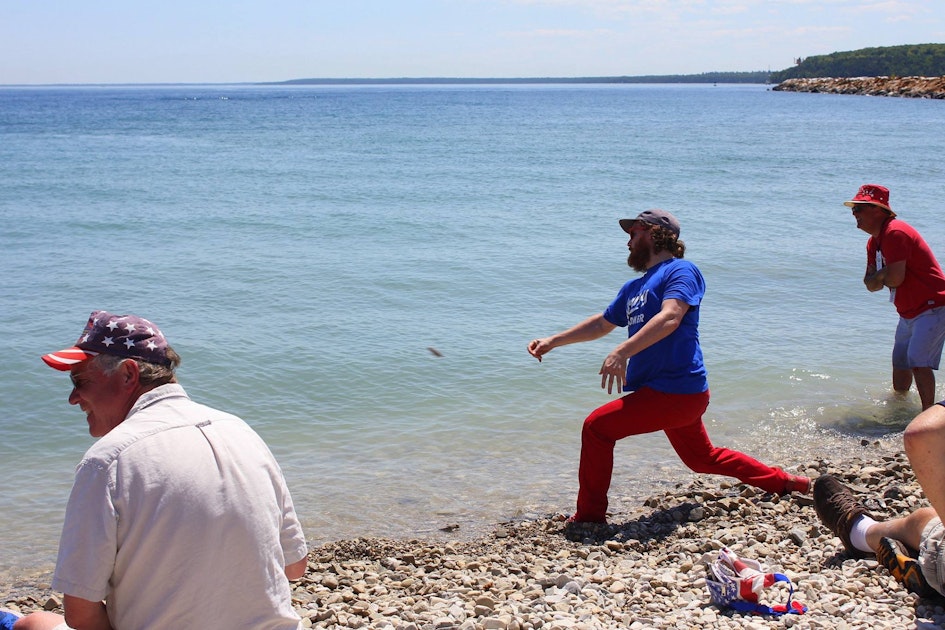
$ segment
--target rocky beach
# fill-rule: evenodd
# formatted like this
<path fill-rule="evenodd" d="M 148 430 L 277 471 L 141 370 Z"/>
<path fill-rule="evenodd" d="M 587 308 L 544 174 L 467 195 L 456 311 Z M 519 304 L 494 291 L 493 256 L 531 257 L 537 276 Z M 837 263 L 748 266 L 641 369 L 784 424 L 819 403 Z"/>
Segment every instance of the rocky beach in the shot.
<path fill-rule="evenodd" d="M 915 98 L 945 99 L 945 77 L 869 77 L 835 78 L 817 77 L 819 78 L 802 78 L 788 79 L 771 88 L 776 91 L 786 91 L 816 93 L 845 94 Z"/>
<path fill-rule="evenodd" d="M 402 630 L 495 630 L 633 628 L 784 628 L 846 630 L 874 628 L 940 628 L 945 624 L 945 599 L 922 599 L 908 592 L 872 559 L 847 559 L 839 540 L 819 523 L 809 495 L 774 496 L 723 478 L 692 476 L 677 486 L 651 496 L 637 506 L 609 515 L 610 525 L 577 541 L 565 536 L 563 515 L 534 515 L 496 525 L 490 534 L 468 541 L 447 526 L 437 539 L 353 539 L 322 544 L 311 549 L 307 574 L 294 586 L 294 602 L 306 628 L 360 628 Z M 836 474 L 867 500 L 867 507 L 881 519 L 905 514 L 926 503 L 901 447 L 901 436 L 867 440 L 851 451 L 825 450 L 825 455 L 788 468 L 803 475 Z M 796 600 L 810 607 L 806 615 L 760 616 L 721 610 L 712 604 L 705 584 L 706 562 L 714 560 L 721 545 L 792 578 Z M 48 590 L 48 575 L 38 575 L 0 585 L 3 605 L 14 610 L 61 610 L 60 596 Z M 761 603 L 784 604 L 787 588 L 776 584 L 765 591 Z"/>

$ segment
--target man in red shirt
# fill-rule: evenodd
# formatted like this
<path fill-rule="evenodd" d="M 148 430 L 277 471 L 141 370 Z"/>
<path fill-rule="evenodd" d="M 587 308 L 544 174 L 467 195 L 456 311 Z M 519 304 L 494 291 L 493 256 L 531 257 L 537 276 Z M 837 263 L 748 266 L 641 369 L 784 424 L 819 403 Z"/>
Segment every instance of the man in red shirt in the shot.
<path fill-rule="evenodd" d="M 889 205 L 889 192 L 887 188 L 874 184 L 863 184 L 853 199 L 843 203 L 851 208 L 858 227 L 870 235 L 867 245 L 867 263 L 864 283 L 868 290 L 876 292 L 886 287 L 900 317 L 896 332 L 892 357 L 894 390 L 903 394 L 909 390 L 914 379 L 923 409 L 928 409 L 935 401 L 935 379 L 933 371 L 939 367 L 945 336 L 945 281 L 945 275 L 927 243 L 915 229 L 897 218 Z"/>

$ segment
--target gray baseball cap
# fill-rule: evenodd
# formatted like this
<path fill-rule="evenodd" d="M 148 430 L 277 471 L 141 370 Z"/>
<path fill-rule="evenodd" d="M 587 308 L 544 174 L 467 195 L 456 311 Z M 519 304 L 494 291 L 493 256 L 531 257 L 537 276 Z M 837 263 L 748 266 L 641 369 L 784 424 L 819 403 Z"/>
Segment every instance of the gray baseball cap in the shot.
<path fill-rule="evenodd" d="M 636 222 L 641 222 L 665 228 L 672 232 L 677 238 L 680 234 L 680 225 L 676 217 L 667 211 L 660 209 L 651 209 L 641 212 L 635 219 L 620 219 L 619 222 L 621 227 L 625 232 L 630 233 L 631 229 Z"/>

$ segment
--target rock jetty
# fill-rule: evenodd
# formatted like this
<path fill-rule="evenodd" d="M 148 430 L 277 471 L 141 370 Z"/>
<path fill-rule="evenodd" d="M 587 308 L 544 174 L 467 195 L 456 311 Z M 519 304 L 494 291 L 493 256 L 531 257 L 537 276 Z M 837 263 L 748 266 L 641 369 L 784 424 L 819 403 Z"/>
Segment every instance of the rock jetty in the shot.
<path fill-rule="evenodd" d="M 576 541 L 564 535 L 563 515 L 535 516 L 497 525 L 490 534 L 474 540 L 401 540 L 360 538 L 323 544 L 311 549 L 307 574 L 294 585 L 293 600 L 305 628 L 393 630 L 452 630 L 741 629 L 788 628 L 821 630 L 914 629 L 941 628 L 945 622 L 945 599 L 922 599 L 907 591 L 871 558 L 852 560 L 843 552 L 841 542 L 819 523 L 809 495 L 779 497 L 715 477 L 696 477 L 609 518 L 611 524 Z M 829 473 L 838 475 L 864 499 L 868 508 L 880 519 L 903 515 L 927 503 L 902 452 L 879 441 L 865 444 L 854 457 L 812 459 L 792 471 L 813 476 Z M 755 616 L 715 608 L 705 586 L 706 562 L 715 558 L 720 544 L 788 575 L 795 585 L 795 599 L 810 607 L 805 615 Z M 20 610 L 61 610 L 60 600 L 40 577 L 27 582 L 0 585 L 1 605 Z M 787 596 L 782 584 L 765 591 L 765 604 L 783 603 Z"/>
<path fill-rule="evenodd" d="M 786 91 L 816 93 L 847 94 L 917 98 L 945 99 L 945 76 L 941 77 L 865 77 L 843 78 L 805 78 L 787 79 L 772 89 L 776 91 Z"/>

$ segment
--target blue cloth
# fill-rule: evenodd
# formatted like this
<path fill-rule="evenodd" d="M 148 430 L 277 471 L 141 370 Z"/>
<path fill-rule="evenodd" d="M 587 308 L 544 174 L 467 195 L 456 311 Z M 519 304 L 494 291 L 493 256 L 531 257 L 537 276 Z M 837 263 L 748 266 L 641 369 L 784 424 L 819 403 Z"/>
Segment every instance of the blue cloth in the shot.
<path fill-rule="evenodd" d="M 667 299 L 679 299 L 690 306 L 678 328 L 670 335 L 635 355 L 629 359 L 624 392 L 635 391 L 644 386 L 666 393 L 685 394 L 701 393 L 708 389 L 707 375 L 698 336 L 699 306 L 705 292 L 705 281 L 697 267 L 687 260 L 673 258 L 651 268 L 641 277 L 627 282 L 603 314 L 607 321 L 617 326 L 628 328 L 629 339 L 661 310 L 662 302 Z"/>
<path fill-rule="evenodd" d="M 13 613 L 5 611 L 0 611 L 0 630 L 12 630 L 14 624 L 20 617 Z"/>

